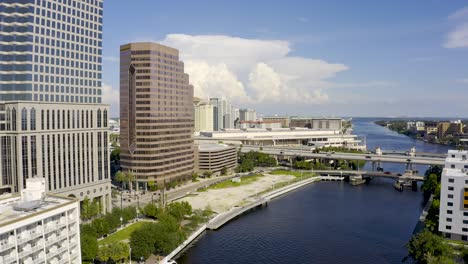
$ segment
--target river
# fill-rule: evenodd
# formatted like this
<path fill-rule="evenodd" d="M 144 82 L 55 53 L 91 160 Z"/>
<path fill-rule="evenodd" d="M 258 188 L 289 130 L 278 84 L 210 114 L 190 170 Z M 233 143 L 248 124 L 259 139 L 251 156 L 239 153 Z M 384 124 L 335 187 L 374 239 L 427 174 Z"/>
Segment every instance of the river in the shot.
<path fill-rule="evenodd" d="M 217 231 L 208 231 L 203 235 L 176 261 L 180 264 L 196 264 L 303 263 L 325 264 L 344 263 L 378 264 L 389 263 L 401 263 L 407 254 L 405 244 L 411 236 L 422 209 L 422 196 L 420 192 L 405 191 L 400 193 L 393 189 L 391 179 L 374 179 L 368 185 L 352 186 L 344 182 L 323 182 L 307 186 L 270 202 L 268 206 L 248 213 L 229 223 Z M 353 119 L 354 129 L 353 133 L 366 138 L 369 151 L 379 145 L 384 150 L 396 150 L 405 151 L 415 146 L 417 151 L 445 153 L 450 147 L 430 144 L 412 139 L 374 124 L 372 119 Z M 404 166 L 384 164 L 385 170 L 404 171 Z M 422 172 L 427 167 L 419 166 Z"/>

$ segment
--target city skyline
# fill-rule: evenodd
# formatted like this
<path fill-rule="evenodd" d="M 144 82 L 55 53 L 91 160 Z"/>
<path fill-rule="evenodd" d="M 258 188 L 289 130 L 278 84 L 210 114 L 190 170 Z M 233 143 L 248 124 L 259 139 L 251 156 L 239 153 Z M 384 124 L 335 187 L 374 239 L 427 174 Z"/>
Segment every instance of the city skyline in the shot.
<path fill-rule="evenodd" d="M 397 1 L 378 5 L 369 1 L 357 3 L 315 2 L 295 1 L 291 3 L 269 3 L 267 10 L 263 1 L 248 4 L 242 1 L 222 4 L 210 1 L 195 4 L 185 1 L 185 7 L 191 10 L 190 15 L 178 15 L 178 3 L 147 3 L 132 6 L 122 5 L 121 1 L 107 1 L 106 6 L 103 63 L 104 100 L 112 104 L 111 116 L 118 116 L 118 75 L 118 48 L 120 44 L 135 41 L 154 41 L 179 49 L 197 97 L 214 97 L 227 96 L 236 105 L 249 108 L 256 108 L 258 112 L 266 115 L 365 116 L 466 117 L 468 106 L 462 102 L 468 96 L 466 59 L 468 8 L 459 2 L 410 2 Z M 128 25 L 121 18 L 124 12 L 126 17 L 132 17 L 132 24 Z M 277 108 L 278 101 L 282 103 L 282 109 Z M 245 15 L 241 10 L 250 10 Z"/>

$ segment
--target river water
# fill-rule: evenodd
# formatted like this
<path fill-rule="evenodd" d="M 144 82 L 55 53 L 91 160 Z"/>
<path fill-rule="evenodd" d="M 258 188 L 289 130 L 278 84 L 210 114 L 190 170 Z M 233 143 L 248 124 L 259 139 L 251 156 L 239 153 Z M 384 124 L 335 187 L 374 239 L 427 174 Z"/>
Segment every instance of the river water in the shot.
<path fill-rule="evenodd" d="M 388 263 L 401 263 L 407 254 L 405 244 L 411 236 L 422 210 L 422 193 L 407 190 L 400 192 L 395 191 L 392 186 L 393 181 L 386 179 L 373 179 L 368 185 L 352 186 L 344 182 L 323 182 L 309 185 L 270 202 L 268 206 L 243 215 L 224 226 L 219 231 L 208 231 L 176 261 L 180 264 L 202 264 L 295 263 L 322 263 L 326 264 L 343 263 L 379 264 Z M 384 150 L 396 150 L 405 151 L 415 146 L 417 151 L 445 153 L 449 148 L 445 146 L 433 145 L 411 139 L 374 124 L 372 119 L 354 119 L 354 134 L 365 137 L 370 151 L 379 145 Z M 404 166 L 384 164 L 385 170 L 404 170 Z M 417 168 L 423 172 L 427 167 L 421 166 Z"/>

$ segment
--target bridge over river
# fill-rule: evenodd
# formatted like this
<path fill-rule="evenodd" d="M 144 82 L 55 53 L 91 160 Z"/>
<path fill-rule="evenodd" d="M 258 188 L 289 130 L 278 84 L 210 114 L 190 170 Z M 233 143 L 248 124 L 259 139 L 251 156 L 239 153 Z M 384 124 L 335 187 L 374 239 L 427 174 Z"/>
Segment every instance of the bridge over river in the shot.
<path fill-rule="evenodd" d="M 423 153 L 412 153 L 412 155 L 406 155 L 406 153 L 400 152 L 384 152 L 380 154 L 372 153 L 367 153 L 363 154 L 353 153 L 331 152 L 327 153 L 315 153 L 313 152 L 305 146 L 302 148 L 284 146 L 280 147 L 258 146 L 244 145 L 241 149 L 242 152 L 259 151 L 279 157 L 284 157 L 286 158 L 296 156 L 300 156 L 306 158 L 313 158 L 335 160 L 360 160 L 378 163 L 386 162 L 391 163 L 400 163 L 405 164 L 409 167 L 414 164 L 427 165 L 433 165 L 444 166 L 445 162 L 445 157 L 439 154 Z"/>

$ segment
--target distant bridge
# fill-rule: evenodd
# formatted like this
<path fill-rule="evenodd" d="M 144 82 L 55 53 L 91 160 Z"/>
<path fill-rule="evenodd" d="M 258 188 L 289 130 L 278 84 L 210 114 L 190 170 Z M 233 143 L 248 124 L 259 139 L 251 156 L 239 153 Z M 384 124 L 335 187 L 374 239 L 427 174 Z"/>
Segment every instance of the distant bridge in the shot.
<path fill-rule="evenodd" d="M 241 149 L 242 152 L 257 151 L 277 156 L 289 157 L 298 156 L 306 158 L 314 158 L 336 160 L 359 160 L 377 163 L 387 162 L 390 163 L 400 163 L 410 165 L 418 164 L 421 165 L 435 165 L 444 166 L 445 162 L 445 157 L 438 154 L 430 155 L 430 153 L 424 153 L 424 155 L 416 153 L 414 156 L 410 156 L 401 154 L 386 154 L 390 152 L 381 155 L 373 154 L 340 153 L 342 152 L 315 153 L 305 146 L 301 148 L 275 147 L 261 146 L 244 145 Z"/>
<path fill-rule="evenodd" d="M 360 176 L 364 178 L 369 177 L 377 177 L 390 178 L 411 181 L 424 181 L 425 177 L 420 175 L 400 174 L 387 172 L 363 171 L 338 170 L 314 170 L 311 172 L 313 172 L 319 175 L 342 176 Z"/>

